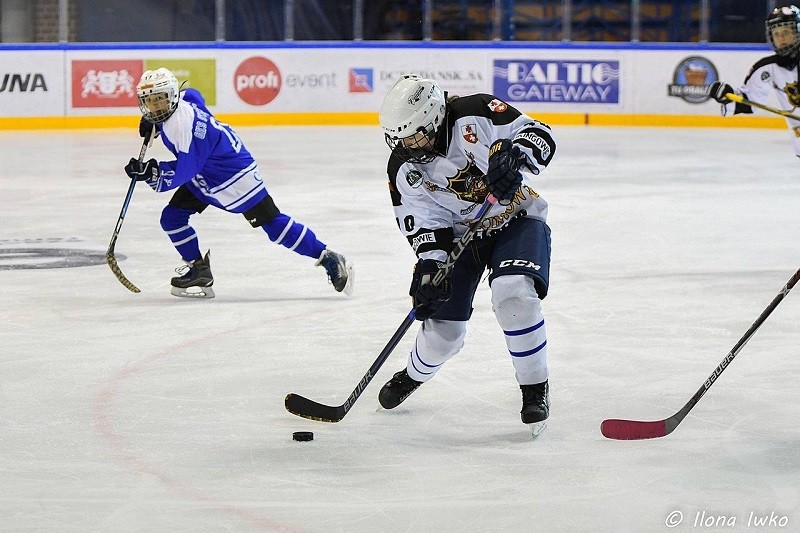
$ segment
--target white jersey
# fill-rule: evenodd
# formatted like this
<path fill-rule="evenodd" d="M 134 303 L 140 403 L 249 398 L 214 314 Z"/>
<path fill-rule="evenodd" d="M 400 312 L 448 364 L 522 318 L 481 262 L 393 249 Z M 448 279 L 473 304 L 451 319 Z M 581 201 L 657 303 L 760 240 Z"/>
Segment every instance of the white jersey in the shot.
<path fill-rule="evenodd" d="M 773 55 L 764 58 L 755 63 L 746 77 L 743 84 L 737 89 L 736 93 L 751 101 L 771 105 L 774 97 L 777 99 L 779 108 L 793 113 L 800 105 L 800 91 L 797 61 L 777 55 Z M 787 127 L 791 132 L 796 154 L 800 157 L 800 121 L 786 117 Z M 752 113 L 751 106 L 731 102 L 723 106 L 723 115 L 742 113 Z"/>
<path fill-rule="evenodd" d="M 547 202 L 535 191 L 534 179 L 552 160 L 556 147 L 550 127 L 522 114 L 510 105 L 488 94 L 477 94 L 458 98 L 447 104 L 446 122 L 436 139 L 437 152 L 445 154 L 428 163 L 406 163 L 394 152 L 388 161 L 389 185 L 397 223 L 419 259 L 445 260 L 455 241 L 465 233 L 488 194 L 484 178 L 488 165 L 488 151 L 491 144 L 498 139 L 511 139 L 527 156 L 529 168 L 522 167 L 523 183 L 510 205 L 495 205 L 490 208 L 489 213 L 477 235 L 488 234 L 501 229 L 519 215 L 547 222 Z"/>

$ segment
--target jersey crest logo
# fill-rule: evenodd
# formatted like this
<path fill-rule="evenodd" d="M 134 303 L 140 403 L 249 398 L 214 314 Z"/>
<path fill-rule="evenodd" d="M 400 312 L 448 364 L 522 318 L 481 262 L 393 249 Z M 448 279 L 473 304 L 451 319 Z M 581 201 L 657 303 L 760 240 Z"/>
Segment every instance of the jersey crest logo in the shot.
<path fill-rule="evenodd" d="M 800 89 L 797 82 L 792 82 L 794 83 L 789 83 L 784 87 L 784 91 L 792 105 L 796 107 L 800 106 Z"/>
<path fill-rule="evenodd" d="M 453 177 L 448 178 L 448 185 L 447 190 L 453 193 L 461 200 L 476 203 L 483 203 L 488 193 L 487 187 L 483 179 L 484 175 L 471 159 L 464 168 L 459 170 L 457 174 Z"/>
<path fill-rule="evenodd" d="M 494 99 L 489 102 L 488 106 L 492 112 L 502 113 L 508 109 L 508 105 L 504 102 L 498 99 Z"/>
<path fill-rule="evenodd" d="M 466 124 L 461 126 L 461 130 L 462 136 L 466 141 L 472 144 L 476 144 L 478 142 L 478 138 L 475 124 Z"/>

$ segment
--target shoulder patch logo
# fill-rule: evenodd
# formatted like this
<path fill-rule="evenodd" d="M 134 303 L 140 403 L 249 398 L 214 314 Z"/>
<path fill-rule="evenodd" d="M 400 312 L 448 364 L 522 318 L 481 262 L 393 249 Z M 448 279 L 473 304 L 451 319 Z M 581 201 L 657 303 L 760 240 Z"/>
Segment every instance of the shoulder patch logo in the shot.
<path fill-rule="evenodd" d="M 491 111 L 498 113 L 502 113 L 508 109 L 508 105 L 504 102 L 498 99 L 493 99 L 488 105 Z"/>
<path fill-rule="evenodd" d="M 461 130 L 462 136 L 466 141 L 472 144 L 476 144 L 478 142 L 478 138 L 475 124 L 466 124 L 461 126 Z"/>
<path fill-rule="evenodd" d="M 422 183 L 423 177 L 422 173 L 417 170 L 410 170 L 406 175 L 406 180 L 410 187 L 416 188 Z"/>

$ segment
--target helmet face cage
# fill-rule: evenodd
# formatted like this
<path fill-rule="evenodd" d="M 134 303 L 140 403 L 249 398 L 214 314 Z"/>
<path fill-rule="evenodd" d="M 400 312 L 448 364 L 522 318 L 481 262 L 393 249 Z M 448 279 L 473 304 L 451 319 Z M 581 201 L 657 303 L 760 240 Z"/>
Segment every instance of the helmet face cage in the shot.
<path fill-rule="evenodd" d="M 787 7 L 775 8 L 765 22 L 767 40 L 771 45 L 777 54 L 781 56 L 792 56 L 796 54 L 800 51 L 800 11 L 796 6 L 792 5 Z M 787 44 L 777 45 L 773 34 L 775 30 L 781 28 L 787 28 L 792 32 L 793 38 L 791 43 Z"/>
<path fill-rule="evenodd" d="M 422 127 L 415 133 L 407 137 L 400 138 L 385 134 L 385 139 L 387 144 L 393 151 L 397 150 L 398 154 L 404 161 L 414 163 L 428 163 L 434 160 L 437 154 L 434 148 L 436 133 L 436 127 L 432 124 L 428 124 L 427 127 Z"/>
<path fill-rule="evenodd" d="M 179 100 L 179 88 L 177 79 L 171 71 L 163 67 L 153 71 L 149 70 L 144 73 L 137 87 L 137 92 L 139 107 L 142 114 L 147 120 L 154 124 L 159 124 L 167 120 L 177 108 Z"/>
<path fill-rule="evenodd" d="M 400 78 L 386 95 L 380 113 L 380 123 L 384 131 L 387 145 L 398 153 L 404 161 L 415 163 L 426 163 L 431 161 L 438 155 L 434 148 L 437 132 L 444 122 L 446 103 L 444 93 L 434 81 L 415 75 L 405 75 Z"/>

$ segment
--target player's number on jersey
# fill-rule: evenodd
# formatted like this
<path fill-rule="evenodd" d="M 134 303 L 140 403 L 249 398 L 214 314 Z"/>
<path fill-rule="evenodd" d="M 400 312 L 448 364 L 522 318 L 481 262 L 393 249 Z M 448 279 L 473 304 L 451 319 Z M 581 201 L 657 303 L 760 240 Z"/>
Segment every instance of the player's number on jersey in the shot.
<path fill-rule="evenodd" d="M 414 230 L 415 224 L 414 217 L 411 215 L 407 215 L 403 220 L 403 224 L 405 231 L 410 233 Z M 400 225 L 399 222 L 398 225 Z"/>
<path fill-rule="evenodd" d="M 209 120 L 213 127 L 219 130 L 225 134 L 235 152 L 239 153 L 242 147 L 242 142 L 238 136 L 233 132 L 227 124 L 220 122 L 211 116 Z"/>

